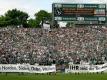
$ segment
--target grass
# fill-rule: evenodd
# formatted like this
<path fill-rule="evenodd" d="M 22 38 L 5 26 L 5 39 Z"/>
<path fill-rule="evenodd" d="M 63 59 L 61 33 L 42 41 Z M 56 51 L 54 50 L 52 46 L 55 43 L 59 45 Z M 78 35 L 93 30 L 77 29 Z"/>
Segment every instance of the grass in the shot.
<path fill-rule="evenodd" d="M 30 74 L 18 75 L 18 73 L 13 73 L 15 74 L 11 73 L 7 74 L 7 77 L 5 73 L 1 74 L 0 75 L 0 80 L 107 80 L 107 73 L 99 74 L 101 73 L 97 74 L 96 73 L 92 74 L 94 73 L 88 74 L 83 73 L 85 74 L 66 74 L 62 73 L 61 75 L 61 73 L 54 75 L 49 75 L 43 74 L 45 75 L 40 74 L 36 75 L 34 74 Z"/>

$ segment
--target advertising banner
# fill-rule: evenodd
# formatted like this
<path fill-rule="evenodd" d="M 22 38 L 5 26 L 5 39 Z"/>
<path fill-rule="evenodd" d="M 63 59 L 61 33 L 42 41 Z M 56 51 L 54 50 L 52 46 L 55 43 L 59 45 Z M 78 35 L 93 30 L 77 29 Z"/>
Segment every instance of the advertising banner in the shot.
<path fill-rule="evenodd" d="M 34 73 L 43 73 L 56 72 L 56 66 L 55 65 L 47 66 L 40 66 L 27 64 L 0 64 L 0 72 L 21 72 Z"/>
<path fill-rule="evenodd" d="M 84 73 L 91 72 L 89 73 L 94 72 L 99 72 L 106 71 L 107 69 L 107 63 L 100 65 L 87 65 L 89 64 L 85 65 L 76 65 L 72 64 L 74 65 L 69 65 L 69 68 L 67 69 L 65 69 L 65 73 L 70 73 L 68 72 L 74 73 L 78 72 L 79 73 Z"/>

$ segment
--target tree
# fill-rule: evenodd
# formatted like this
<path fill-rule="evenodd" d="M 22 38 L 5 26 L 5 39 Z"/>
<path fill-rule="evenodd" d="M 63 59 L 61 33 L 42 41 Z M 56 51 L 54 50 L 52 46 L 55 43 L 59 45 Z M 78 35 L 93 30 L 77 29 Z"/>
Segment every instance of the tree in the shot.
<path fill-rule="evenodd" d="M 34 27 L 36 27 L 36 20 L 34 19 L 29 19 L 28 21 L 28 25 L 33 28 Z"/>
<path fill-rule="evenodd" d="M 39 26 L 41 22 L 42 21 L 46 20 L 51 21 L 52 17 L 50 12 L 49 14 L 48 12 L 44 10 L 41 10 L 35 14 L 36 20 L 36 26 Z"/>
<path fill-rule="evenodd" d="M 6 21 L 10 21 L 8 23 L 8 25 L 15 25 L 15 26 L 19 25 L 23 25 L 23 27 L 26 27 L 27 23 L 27 18 L 29 17 L 27 13 L 21 11 L 16 9 L 11 10 L 7 11 L 6 15 L 5 13 Z"/>
<path fill-rule="evenodd" d="M 0 27 L 7 26 L 7 24 L 5 16 L 0 16 Z"/>

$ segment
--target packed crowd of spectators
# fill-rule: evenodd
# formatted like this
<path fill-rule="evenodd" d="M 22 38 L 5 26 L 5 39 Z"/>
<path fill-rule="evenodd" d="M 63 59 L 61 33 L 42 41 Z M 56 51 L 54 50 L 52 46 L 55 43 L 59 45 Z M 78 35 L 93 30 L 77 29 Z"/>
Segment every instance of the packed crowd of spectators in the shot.
<path fill-rule="evenodd" d="M 45 30 L 41 29 L 27 28 L 11 28 L 7 27 L 9 28 L 1 28 L 0 31 L 0 64 L 12 64 L 21 63 L 25 63 L 36 64 L 34 63 L 43 64 L 65 64 L 71 62 L 72 62 L 76 64 L 78 63 L 79 64 L 83 62 L 95 64 L 100 64 L 106 62 L 107 58 L 107 28 L 103 27 L 103 28 L 90 27 L 72 28 L 61 28 L 53 29 L 50 31 Z"/>

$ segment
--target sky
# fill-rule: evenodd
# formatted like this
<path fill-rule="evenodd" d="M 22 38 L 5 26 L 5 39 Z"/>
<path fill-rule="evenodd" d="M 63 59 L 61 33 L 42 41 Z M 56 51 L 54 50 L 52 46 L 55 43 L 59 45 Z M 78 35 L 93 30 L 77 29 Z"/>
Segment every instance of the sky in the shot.
<path fill-rule="evenodd" d="M 34 18 L 34 14 L 40 10 L 45 10 L 49 12 L 51 12 L 52 8 L 52 3 L 55 2 L 53 3 L 57 2 L 61 2 L 62 4 L 62 2 L 66 3 L 64 2 L 69 3 L 107 3 L 107 0 L 0 0 L 0 15 L 4 15 L 6 12 L 6 11 L 16 8 L 19 10 L 23 11 L 28 13 L 31 18 Z"/>

